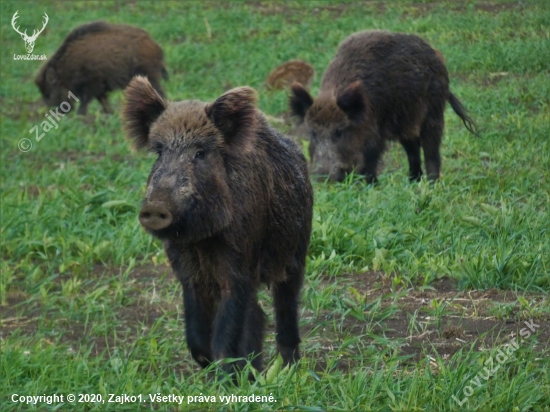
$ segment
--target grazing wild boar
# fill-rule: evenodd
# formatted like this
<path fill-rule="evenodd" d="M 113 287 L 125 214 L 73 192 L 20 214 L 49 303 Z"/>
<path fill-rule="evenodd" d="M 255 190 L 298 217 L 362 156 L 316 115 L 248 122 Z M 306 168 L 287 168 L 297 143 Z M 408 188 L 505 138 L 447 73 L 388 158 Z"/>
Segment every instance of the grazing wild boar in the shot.
<path fill-rule="evenodd" d="M 154 42 L 146 31 L 132 26 L 97 21 L 80 26 L 72 31 L 65 39 L 61 45 L 42 67 L 36 76 L 35 83 L 39 88 L 47 106 L 57 106 L 66 100 L 69 90 L 80 99 L 79 114 L 86 114 L 88 104 L 96 97 L 106 113 L 111 112 L 108 101 L 107 93 L 117 89 L 124 89 L 135 75 L 145 75 L 160 95 L 165 96 L 160 84 L 160 78 L 168 79 L 162 50 L 158 44 Z"/>
<path fill-rule="evenodd" d="M 194 100 L 172 103 L 163 99 L 144 77 L 137 76 L 126 89 L 126 101 L 123 112 L 128 137 L 133 140 L 136 148 L 145 147 L 159 154 L 149 176 L 143 208 L 139 214 L 139 221 L 149 233 L 161 239 L 173 270 L 183 287 L 187 345 L 194 359 L 203 367 L 218 359 L 244 357 L 254 353 L 253 367 L 260 368 L 265 314 L 258 303 L 257 292 L 261 282 L 273 289 L 278 350 L 286 364 L 299 358 L 298 305 L 311 229 L 313 195 L 304 156 L 295 144 L 272 129 L 255 105 L 256 95 L 253 89 L 245 87 L 230 90 L 210 104 Z M 244 366 L 242 361 L 224 367 L 227 371 Z"/>
<path fill-rule="evenodd" d="M 377 166 L 387 140 L 398 140 L 403 146 L 408 157 L 411 180 L 419 180 L 422 174 L 420 149 L 423 149 L 428 179 L 434 180 L 440 177 L 440 146 L 444 125 L 444 109 L 448 100 L 469 131 L 476 134 L 475 125 L 458 99 L 450 92 L 448 74 L 442 58 L 429 44 L 417 36 L 381 31 L 363 31 L 352 35 L 341 43 L 335 56 L 324 73 L 319 94 L 315 101 L 299 83 L 293 85 L 289 103 L 293 115 L 303 119 L 311 134 L 309 150 L 313 173 L 328 174 L 331 180 L 341 181 L 353 170 L 366 176 L 368 182 L 376 181 Z"/>
<path fill-rule="evenodd" d="M 282 89 L 286 87 L 290 87 L 294 82 L 298 82 L 308 88 L 311 84 L 315 75 L 315 70 L 310 64 L 301 60 L 289 60 L 272 70 L 265 81 L 271 89 Z"/>

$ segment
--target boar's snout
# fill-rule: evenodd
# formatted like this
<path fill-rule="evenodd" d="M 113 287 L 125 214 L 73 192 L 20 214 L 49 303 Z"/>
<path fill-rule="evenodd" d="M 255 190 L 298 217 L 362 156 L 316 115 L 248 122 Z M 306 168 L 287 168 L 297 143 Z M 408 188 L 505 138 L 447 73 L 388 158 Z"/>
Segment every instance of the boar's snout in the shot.
<path fill-rule="evenodd" d="M 154 230 L 156 231 L 168 228 L 173 222 L 173 217 L 169 210 L 162 202 L 154 201 L 145 205 L 142 209 L 139 215 L 139 220 L 142 226 L 143 226 L 147 229 Z"/>
<path fill-rule="evenodd" d="M 311 166 L 309 170 L 310 174 L 320 176 L 320 181 L 324 181 L 327 176 L 329 180 L 333 182 L 342 182 L 346 177 L 347 174 L 346 169 L 337 165 L 333 165 L 331 166 L 326 164 L 322 165 L 316 164 Z"/>
<path fill-rule="evenodd" d="M 344 169 L 339 167 L 333 167 L 330 172 L 329 177 L 330 180 L 336 182 L 343 182 L 347 174 Z"/>

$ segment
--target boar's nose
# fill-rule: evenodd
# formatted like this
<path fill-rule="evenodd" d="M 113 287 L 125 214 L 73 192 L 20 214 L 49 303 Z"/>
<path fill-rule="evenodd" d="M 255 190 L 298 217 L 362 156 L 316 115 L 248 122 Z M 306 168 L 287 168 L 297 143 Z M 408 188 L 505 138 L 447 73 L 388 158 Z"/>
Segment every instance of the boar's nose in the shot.
<path fill-rule="evenodd" d="M 139 215 L 139 220 L 142 226 L 148 229 L 155 230 L 161 230 L 166 228 L 170 226 L 173 220 L 173 217 L 169 210 L 160 202 L 155 202 L 155 201 L 147 204 L 143 207 Z"/>

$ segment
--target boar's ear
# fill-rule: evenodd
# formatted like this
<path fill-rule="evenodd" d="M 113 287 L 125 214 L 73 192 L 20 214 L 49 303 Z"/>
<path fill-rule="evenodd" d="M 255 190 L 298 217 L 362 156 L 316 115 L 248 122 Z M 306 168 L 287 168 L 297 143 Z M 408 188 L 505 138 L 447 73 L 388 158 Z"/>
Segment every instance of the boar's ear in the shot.
<path fill-rule="evenodd" d="M 126 101 L 122 112 L 127 138 L 133 140 L 135 149 L 139 149 L 147 145 L 149 133 L 151 126 L 155 121 L 164 111 L 167 105 L 166 101 L 158 94 L 149 82 L 146 77 L 136 75 L 125 90 Z"/>
<path fill-rule="evenodd" d="M 307 112 L 313 103 L 313 99 L 307 90 L 299 83 L 295 82 L 291 88 L 291 94 L 289 98 L 289 104 L 291 111 L 292 115 L 297 117 L 303 120 Z"/>
<path fill-rule="evenodd" d="M 246 86 L 233 89 L 226 92 L 215 101 L 207 106 L 205 110 L 208 117 L 222 133 L 229 144 L 242 144 L 252 136 L 249 132 L 255 127 L 256 119 L 256 102 L 257 96 L 255 90 L 250 87 Z"/>
<path fill-rule="evenodd" d="M 352 122 L 360 122 L 364 116 L 368 107 L 368 103 L 361 81 L 357 81 L 350 84 L 346 90 L 337 98 L 337 104 L 341 110 L 345 113 Z"/>

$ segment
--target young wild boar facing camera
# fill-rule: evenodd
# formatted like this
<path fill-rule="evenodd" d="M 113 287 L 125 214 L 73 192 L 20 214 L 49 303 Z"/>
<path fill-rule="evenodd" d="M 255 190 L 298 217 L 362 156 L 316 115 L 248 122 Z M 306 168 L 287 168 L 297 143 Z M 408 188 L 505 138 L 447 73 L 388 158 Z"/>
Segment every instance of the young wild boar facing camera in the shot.
<path fill-rule="evenodd" d="M 260 368 L 265 314 L 257 301 L 257 292 L 261 281 L 273 289 L 278 350 L 286 364 L 299 358 L 298 304 L 311 228 L 313 196 L 304 156 L 293 142 L 274 131 L 255 107 L 255 92 L 249 86 L 230 90 L 210 104 L 194 100 L 169 103 L 159 95 L 145 78 L 137 76 L 125 91 L 127 100 L 123 112 L 128 134 L 137 148 L 145 147 L 158 154 L 148 180 L 144 204 L 138 218 L 148 232 L 161 239 L 174 272 L 183 286 L 187 344 L 194 359 L 203 367 L 218 359 L 245 357 L 254 353 L 253 367 Z M 225 368 L 242 367 L 244 360 Z"/>
<path fill-rule="evenodd" d="M 39 88 L 46 104 L 50 106 L 58 106 L 66 100 L 69 91 L 76 95 L 80 101 L 79 114 L 86 114 L 88 104 L 96 97 L 106 113 L 111 112 L 108 101 L 107 93 L 117 89 L 124 89 L 136 74 L 146 75 L 154 88 L 164 97 L 164 93 L 160 85 L 160 78 L 168 79 L 162 49 L 154 42 L 146 31 L 132 26 L 108 23 L 103 21 L 97 21 L 77 27 L 66 37 L 62 44 L 36 75 L 35 83 Z"/>
<path fill-rule="evenodd" d="M 450 92 L 448 75 L 442 54 L 437 52 L 426 42 L 417 36 L 381 31 L 364 31 L 352 35 L 343 41 L 323 77 L 318 98 L 314 100 L 300 84 L 294 84 L 289 104 L 294 115 L 304 120 L 311 133 L 311 139 L 309 148 L 313 172 L 321 174 L 328 174 L 331 180 L 341 181 L 353 170 L 366 176 L 368 182 L 376 181 L 376 173 L 379 160 L 388 140 L 398 140 L 403 146 L 408 157 L 411 180 L 419 180 L 422 174 L 420 149 L 423 149 L 428 178 L 435 181 L 440 175 L 440 146 L 444 125 L 444 111 L 447 100 L 463 121 L 469 131 L 475 134 L 475 126 L 458 99 Z"/>

